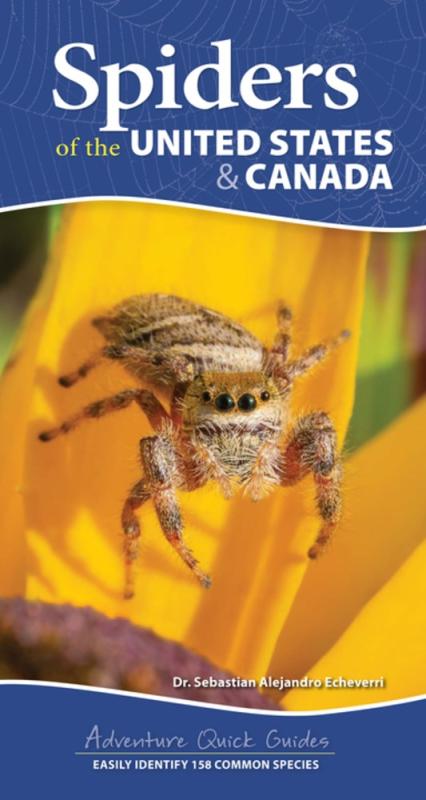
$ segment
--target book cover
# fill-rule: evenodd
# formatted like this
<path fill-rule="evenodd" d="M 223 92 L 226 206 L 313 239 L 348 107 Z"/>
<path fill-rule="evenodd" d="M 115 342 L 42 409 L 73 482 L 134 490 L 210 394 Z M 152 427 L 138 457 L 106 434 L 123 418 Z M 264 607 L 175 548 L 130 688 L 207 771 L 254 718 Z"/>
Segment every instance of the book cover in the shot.
<path fill-rule="evenodd" d="M 47 798 L 115 796 L 120 792 L 193 797 L 265 792 L 298 797 L 421 796 L 426 659 L 424 451 L 426 446 L 425 365 L 426 237 L 425 140 L 425 12 L 419 0 L 286 0 L 186 2 L 135 0 L 5 0 L 0 11 L 0 365 L 0 536 L 0 762 L 4 797 L 24 798 L 32 790 Z"/>

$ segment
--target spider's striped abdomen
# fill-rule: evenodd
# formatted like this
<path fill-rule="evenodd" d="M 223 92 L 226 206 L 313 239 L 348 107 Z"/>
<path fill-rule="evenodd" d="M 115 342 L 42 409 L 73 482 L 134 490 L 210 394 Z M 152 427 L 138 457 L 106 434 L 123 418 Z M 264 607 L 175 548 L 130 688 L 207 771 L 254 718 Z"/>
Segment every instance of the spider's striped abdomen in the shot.
<path fill-rule="evenodd" d="M 151 294 L 132 297 L 113 309 L 110 315 L 93 320 L 95 325 L 102 333 L 110 345 L 111 357 L 122 358 L 130 371 L 141 377 L 146 377 L 155 383 L 172 385 L 182 379 L 182 374 L 187 367 L 189 377 L 208 371 L 217 372 L 247 372 L 261 369 L 264 351 L 260 341 L 241 325 L 219 313 L 173 295 Z"/>

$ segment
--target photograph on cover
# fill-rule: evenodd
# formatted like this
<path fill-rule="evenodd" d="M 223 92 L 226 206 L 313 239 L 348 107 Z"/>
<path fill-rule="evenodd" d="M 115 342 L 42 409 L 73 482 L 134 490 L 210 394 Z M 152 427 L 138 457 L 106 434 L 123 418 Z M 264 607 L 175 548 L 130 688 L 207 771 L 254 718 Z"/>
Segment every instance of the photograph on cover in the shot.
<path fill-rule="evenodd" d="M 424 693 L 424 502 L 421 483 L 426 418 L 424 301 L 426 240 L 424 233 L 372 233 L 304 225 L 160 204 L 117 202 L 82 202 L 6 213 L 0 216 L 0 355 L 4 372 L 0 386 L 2 545 L 0 572 L 0 678 L 62 681 L 240 706 L 305 710 L 367 704 Z"/>

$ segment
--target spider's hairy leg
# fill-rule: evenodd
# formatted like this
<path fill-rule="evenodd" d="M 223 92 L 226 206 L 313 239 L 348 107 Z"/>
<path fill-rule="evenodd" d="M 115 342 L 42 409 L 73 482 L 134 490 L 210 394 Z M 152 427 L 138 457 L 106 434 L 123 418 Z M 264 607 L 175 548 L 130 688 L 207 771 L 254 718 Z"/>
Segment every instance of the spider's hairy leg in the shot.
<path fill-rule="evenodd" d="M 74 415 L 57 427 L 43 432 L 39 434 L 39 439 L 44 442 L 48 442 L 63 434 L 68 433 L 76 428 L 84 419 L 97 419 L 111 412 L 127 408 L 132 402 L 136 402 L 146 415 L 154 430 L 158 430 L 162 423 L 169 420 L 169 416 L 159 401 L 152 392 L 144 389 L 127 389 L 107 398 L 90 403 Z"/>
<path fill-rule="evenodd" d="M 86 377 L 93 369 L 99 365 L 102 360 L 106 357 L 106 349 L 104 348 L 94 353 L 75 370 L 59 377 L 58 382 L 63 388 L 69 388 L 76 384 L 80 380 Z"/>
<path fill-rule="evenodd" d="M 309 558 L 315 559 L 319 556 L 331 537 L 339 521 L 341 510 L 341 496 L 342 464 L 337 449 L 337 438 L 335 430 L 328 415 L 323 412 L 314 412 L 298 420 L 286 443 L 283 456 L 281 484 L 291 485 L 297 482 L 311 471 L 316 487 L 316 502 L 318 511 L 323 523 L 317 539 L 308 552 Z"/>
<path fill-rule="evenodd" d="M 339 335 L 327 342 L 324 342 L 305 350 L 299 358 L 288 363 L 286 370 L 290 378 L 295 378 L 307 372 L 323 360 L 339 346 L 350 337 L 350 330 L 342 330 Z"/>
<path fill-rule="evenodd" d="M 165 434 L 160 434 L 159 436 L 147 437 L 140 441 L 141 458 L 148 489 L 152 498 L 162 530 L 166 538 L 205 589 L 211 585 L 211 579 L 202 572 L 195 557 L 183 540 L 183 523 L 180 510 L 176 496 L 176 485 L 180 483 L 172 436 Z"/>
<path fill-rule="evenodd" d="M 134 594 L 133 565 L 137 558 L 139 553 L 140 529 L 140 525 L 135 513 L 138 508 L 151 497 L 144 480 L 139 480 L 132 488 L 123 506 L 121 518 L 124 535 L 125 577 L 125 582 L 124 597 L 129 600 Z"/>
<path fill-rule="evenodd" d="M 286 366 L 291 349 L 292 341 L 292 312 L 286 305 L 280 305 L 277 312 L 277 322 L 278 330 L 271 348 L 265 351 L 263 365 L 265 373 L 279 379 L 286 371 Z"/>
<path fill-rule="evenodd" d="M 284 361 L 286 361 L 288 357 L 291 346 L 292 316 L 292 313 L 290 309 L 284 305 L 281 305 L 278 310 L 277 317 L 278 331 L 275 338 L 274 343 L 271 349 L 271 353 L 281 355 Z"/>

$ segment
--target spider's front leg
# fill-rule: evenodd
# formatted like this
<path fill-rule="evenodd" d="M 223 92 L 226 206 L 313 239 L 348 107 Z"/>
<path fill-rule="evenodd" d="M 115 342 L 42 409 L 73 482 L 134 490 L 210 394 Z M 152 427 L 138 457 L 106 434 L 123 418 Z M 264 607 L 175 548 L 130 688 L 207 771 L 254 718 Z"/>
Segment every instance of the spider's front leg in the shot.
<path fill-rule="evenodd" d="M 110 413 L 128 408 L 132 402 L 136 403 L 145 414 L 154 429 L 157 430 L 170 419 L 160 402 L 151 391 L 143 389 L 127 389 L 106 398 L 88 404 L 70 418 L 63 422 L 59 426 L 40 433 L 38 438 L 43 442 L 50 442 L 59 436 L 71 432 L 86 419 L 98 419 Z"/>
<path fill-rule="evenodd" d="M 337 438 L 335 430 L 328 415 L 323 412 L 314 412 L 297 421 L 296 425 L 288 438 L 284 449 L 281 481 L 282 485 L 291 485 L 297 482 L 310 472 L 312 472 L 316 488 L 316 500 L 318 511 L 323 523 L 317 539 L 308 551 L 309 558 L 316 559 L 322 552 L 336 528 L 341 512 L 341 496 L 342 464 L 337 448 Z"/>
<path fill-rule="evenodd" d="M 140 530 L 134 511 L 148 498 L 152 498 L 163 533 L 184 562 L 192 571 L 203 587 L 208 588 L 211 583 L 210 578 L 202 572 L 195 557 L 183 540 L 183 523 L 176 495 L 176 487 L 185 483 L 180 475 L 173 437 L 168 431 L 155 436 L 143 438 L 140 442 L 141 460 L 145 478 L 136 485 L 125 502 L 122 515 L 122 523 L 125 536 L 126 578 L 126 597 L 132 596 L 133 592 L 131 571 L 133 563 L 137 556 Z"/>

